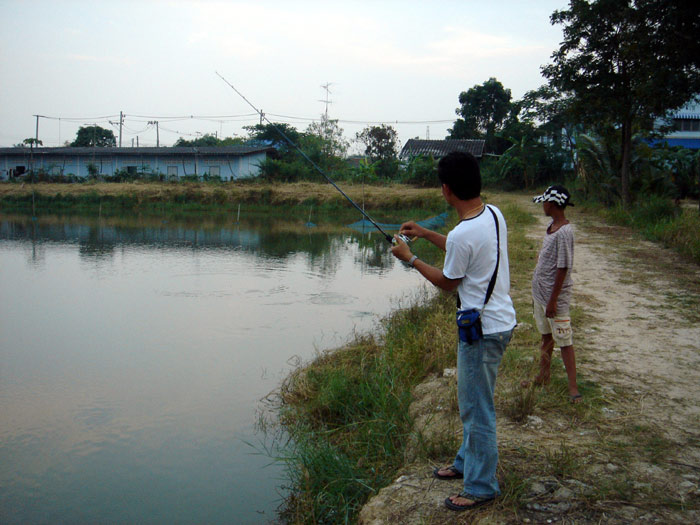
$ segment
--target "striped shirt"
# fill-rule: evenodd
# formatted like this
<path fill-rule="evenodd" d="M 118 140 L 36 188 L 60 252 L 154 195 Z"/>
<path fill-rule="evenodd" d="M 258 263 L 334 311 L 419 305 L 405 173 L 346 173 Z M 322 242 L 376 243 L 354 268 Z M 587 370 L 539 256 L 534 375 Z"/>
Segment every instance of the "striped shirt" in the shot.
<path fill-rule="evenodd" d="M 533 277 L 532 284 L 533 299 L 544 305 L 548 303 L 554 287 L 557 269 L 562 268 L 568 269 L 557 303 L 557 313 L 568 312 L 572 296 L 573 282 L 571 275 L 574 253 L 574 237 L 572 225 L 566 224 L 553 233 L 547 233 L 544 238 Z"/>

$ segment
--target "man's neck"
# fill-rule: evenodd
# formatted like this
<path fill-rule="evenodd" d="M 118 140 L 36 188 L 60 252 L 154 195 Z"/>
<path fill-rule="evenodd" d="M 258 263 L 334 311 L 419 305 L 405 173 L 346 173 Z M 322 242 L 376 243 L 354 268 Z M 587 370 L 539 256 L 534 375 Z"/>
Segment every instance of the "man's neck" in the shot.
<path fill-rule="evenodd" d="M 460 219 L 465 220 L 464 219 L 478 215 L 483 207 L 483 203 L 480 197 L 477 197 L 472 199 L 466 200 L 456 200 L 454 207 L 459 215 Z"/>

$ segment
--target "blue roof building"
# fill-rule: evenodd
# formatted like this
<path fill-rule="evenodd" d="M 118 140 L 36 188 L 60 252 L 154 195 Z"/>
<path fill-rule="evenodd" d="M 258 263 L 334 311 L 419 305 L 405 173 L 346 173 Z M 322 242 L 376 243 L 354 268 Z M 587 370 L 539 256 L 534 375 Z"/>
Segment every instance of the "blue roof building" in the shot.
<path fill-rule="evenodd" d="M 672 125 L 674 129 L 662 139 L 654 141 L 655 144 L 666 142 L 670 146 L 681 146 L 690 149 L 700 149 L 700 96 L 696 98 L 679 109 L 670 112 L 665 119 L 658 119 L 657 125 Z"/>

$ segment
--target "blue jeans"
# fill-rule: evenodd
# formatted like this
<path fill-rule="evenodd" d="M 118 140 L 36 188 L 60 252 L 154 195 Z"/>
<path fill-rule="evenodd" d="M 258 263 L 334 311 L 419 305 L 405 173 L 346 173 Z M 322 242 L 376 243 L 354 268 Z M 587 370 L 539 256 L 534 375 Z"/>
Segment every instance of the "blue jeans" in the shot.
<path fill-rule="evenodd" d="M 498 368 L 506 347 L 512 336 L 512 330 L 486 335 L 472 345 L 459 340 L 457 365 L 458 369 L 458 400 L 463 429 L 463 441 L 454 462 L 455 469 L 464 473 L 464 490 L 473 496 L 482 497 L 494 497 L 500 494 L 496 473 L 498 461 L 498 449 L 496 433 L 496 420 L 494 402 L 494 392 Z"/>

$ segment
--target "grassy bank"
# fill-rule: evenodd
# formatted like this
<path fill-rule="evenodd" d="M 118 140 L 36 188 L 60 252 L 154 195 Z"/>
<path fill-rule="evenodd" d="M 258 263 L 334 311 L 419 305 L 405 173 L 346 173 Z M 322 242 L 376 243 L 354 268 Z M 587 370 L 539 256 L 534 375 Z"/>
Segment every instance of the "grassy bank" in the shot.
<path fill-rule="evenodd" d="M 455 366 L 454 295 L 430 291 L 411 306 L 398 310 L 383 322 L 383 335 L 361 335 L 341 349 L 325 353 L 313 362 L 300 368 L 286 380 L 277 398 L 280 422 L 292 438 L 277 453 L 285 462 L 294 488 L 286 507 L 286 517 L 293 523 L 339 523 L 352 522 L 366 499 L 391 481 L 403 465 L 407 443 L 418 443 L 418 457 L 436 460 L 453 453 L 459 445 L 454 433 L 445 436 L 442 443 L 429 443 L 412 434 L 413 422 L 409 414 L 412 389 L 431 374 L 441 374 L 443 369 Z M 530 374 L 532 350 L 538 342 L 531 332 L 517 332 L 503 364 L 499 403 L 513 418 L 522 419 L 534 405 L 536 394 L 514 387 L 522 378 Z M 506 216 L 509 227 L 509 246 L 513 286 L 528 286 L 534 261 L 535 245 L 525 237 L 525 227 L 535 219 L 504 197 L 496 200 Z M 417 241 L 414 250 L 423 258 L 439 265 L 444 255 L 425 241 Z M 518 311 L 525 311 L 529 294 L 514 297 Z M 516 391 L 516 396 L 502 394 L 512 390 Z"/>
<path fill-rule="evenodd" d="M 280 184 L 258 183 L 139 183 L 28 184 L 0 183 L 0 207 L 3 211 L 62 210 L 90 211 L 129 210 L 232 210 L 242 203 L 278 206 L 314 206 L 331 210 L 351 206 L 343 196 L 328 183 L 296 183 Z M 408 208 L 439 209 L 444 207 L 438 188 L 422 189 L 399 185 L 375 186 L 352 184 L 343 184 L 342 190 L 359 205 L 369 209 L 395 210 Z"/>

